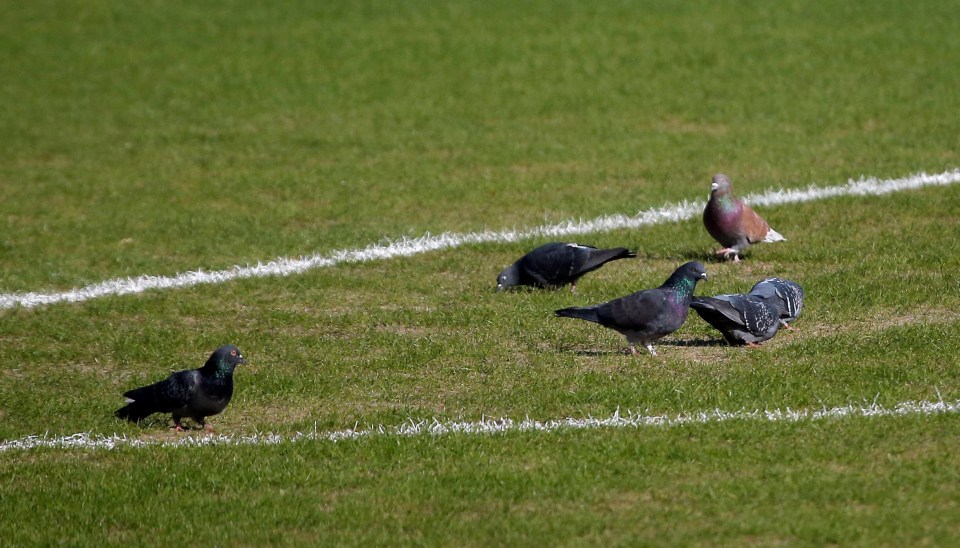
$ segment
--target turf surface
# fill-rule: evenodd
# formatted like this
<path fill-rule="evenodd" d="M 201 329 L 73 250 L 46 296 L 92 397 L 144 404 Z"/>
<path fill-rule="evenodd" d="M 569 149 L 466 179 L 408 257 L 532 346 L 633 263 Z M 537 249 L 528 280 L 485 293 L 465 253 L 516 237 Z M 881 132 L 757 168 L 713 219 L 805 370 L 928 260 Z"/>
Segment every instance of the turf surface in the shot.
<path fill-rule="evenodd" d="M 841 182 L 865 174 L 887 178 L 957 168 L 960 48 L 947 3 L 743 2 L 611 2 L 595 6 L 574 2 L 358 2 L 341 5 L 91 1 L 4 3 L 0 42 L 0 292 L 60 290 L 119 276 L 174 273 L 368 245 L 384 237 L 529 226 L 705 198 L 713 172 L 730 174 L 738 193 Z M 162 418 L 136 427 L 111 418 L 124 390 L 200 363 L 219 343 L 236 342 L 251 362 L 238 371 L 236 400 L 213 422 L 221 433 L 320 430 L 428 419 L 606 417 L 618 407 L 661 413 L 720 409 L 796 408 L 958 397 L 960 187 L 951 187 L 766 208 L 760 211 L 789 241 L 753 249 L 741 265 L 712 262 L 712 243 L 698 220 L 584 237 L 585 243 L 636 248 L 639 259 L 612 264 L 582 280 L 577 291 L 493 293 L 495 273 L 542 240 L 473 246 L 407 258 L 315 270 L 305 274 L 0 312 L 0 439 L 88 432 L 160 439 L 171 437 Z M 921 416 L 783 425 L 739 422 L 660 429 L 318 442 L 276 447 L 13 451 L 0 454 L 0 536 L 6 543 L 491 544 L 944 544 L 957 537 L 957 416 Z M 794 332 L 782 333 L 759 350 L 729 348 L 697 317 L 660 345 L 661 359 L 629 357 L 621 337 L 589 324 L 551 318 L 555 308 L 593 303 L 661 283 L 677 264 L 694 258 L 706 261 L 711 277 L 698 294 L 742 291 L 769 274 L 799 280 L 808 291 L 808 305 Z"/>

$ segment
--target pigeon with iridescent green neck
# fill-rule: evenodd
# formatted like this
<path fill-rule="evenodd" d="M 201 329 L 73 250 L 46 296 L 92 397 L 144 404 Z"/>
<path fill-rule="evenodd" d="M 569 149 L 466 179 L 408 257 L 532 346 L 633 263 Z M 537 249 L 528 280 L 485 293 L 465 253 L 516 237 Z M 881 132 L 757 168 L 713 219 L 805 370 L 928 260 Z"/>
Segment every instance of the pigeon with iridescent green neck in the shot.
<path fill-rule="evenodd" d="M 233 375 L 235 367 L 246 362 L 239 349 L 232 345 L 225 345 L 215 350 L 202 368 L 180 371 L 172 374 L 165 380 L 125 392 L 128 404 L 115 412 L 115 416 L 135 423 L 155 413 L 171 413 L 176 431 L 182 431 L 181 419 L 185 417 L 193 419 L 210 432 L 213 428 L 205 422 L 206 417 L 218 414 L 223 411 L 231 399 L 233 392 Z"/>
<path fill-rule="evenodd" d="M 560 317 L 571 317 L 596 323 L 620 333 L 627 338 L 631 353 L 637 354 L 636 344 L 644 345 L 652 355 L 657 356 L 651 342 L 672 333 L 681 327 L 686 319 L 691 301 L 697 282 L 707 277 L 704 267 L 700 262 L 692 261 L 681 266 L 658 288 L 643 290 L 602 304 L 586 307 L 574 307 L 558 310 L 554 313 Z"/>
<path fill-rule="evenodd" d="M 732 255 L 734 262 L 739 262 L 739 255 L 751 245 L 760 242 L 773 242 L 784 241 L 785 237 L 772 229 L 764 219 L 733 194 L 731 182 L 726 175 L 716 174 L 712 180 L 710 197 L 703 214 L 704 226 L 712 237 L 723 246 L 716 254 L 728 260 Z"/>

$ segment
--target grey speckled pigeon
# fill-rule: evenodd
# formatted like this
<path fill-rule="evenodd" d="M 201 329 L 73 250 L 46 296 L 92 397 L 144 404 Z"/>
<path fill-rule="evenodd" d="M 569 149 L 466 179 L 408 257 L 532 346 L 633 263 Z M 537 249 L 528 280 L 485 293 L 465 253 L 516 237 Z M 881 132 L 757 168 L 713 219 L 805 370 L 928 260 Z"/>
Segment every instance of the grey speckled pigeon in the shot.
<path fill-rule="evenodd" d="M 773 304 L 752 295 L 718 295 L 714 297 L 694 297 L 690 305 L 705 321 L 720 331 L 730 344 L 745 344 L 754 346 L 773 337 L 776 333 L 780 324 L 778 319 L 779 309 Z"/>
<path fill-rule="evenodd" d="M 125 392 L 128 404 L 114 413 L 116 417 L 136 422 L 154 413 L 171 413 L 177 432 L 182 430 L 181 419 L 187 417 L 195 420 L 208 431 L 212 431 L 212 427 L 205 423 L 205 418 L 220 413 L 230 401 L 233 393 L 233 373 L 236 365 L 247 363 L 239 349 L 232 345 L 225 345 L 215 350 L 202 368 L 182 371 L 171 374 L 167 379 L 150 385 Z"/>
<path fill-rule="evenodd" d="M 631 353 L 636 354 L 636 343 L 643 344 L 652 355 L 657 356 L 651 342 L 669 334 L 680 328 L 686 319 L 691 299 L 698 281 L 707 277 L 704 267 L 700 262 L 692 261 L 680 266 L 659 288 L 644 290 L 601 304 L 587 307 L 574 307 L 558 310 L 554 313 L 560 317 L 570 317 L 594 322 L 623 334 L 627 339 Z"/>
<path fill-rule="evenodd" d="M 803 308 L 804 294 L 803 288 L 795 282 L 779 278 L 767 278 L 754 285 L 749 294 L 762 299 L 772 301 L 778 307 L 780 323 L 787 328 L 792 328 L 789 324 L 795 321 L 799 316 Z"/>
<path fill-rule="evenodd" d="M 545 244 L 529 252 L 499 274 L 497 280 L 497 290 L 501 291 L 509 287 L 520 285 L 553 288 L 571 284 L 571 291 L 575 291 L 577 280 L 582 276 L 601 267 L 607 262 L 637 256 L 625 248 L 599 249 L 595 247 L 570 243 L 553 242 Z"/>
<path fill-rule="evenodd" d="M 716 253 L 726 259 L 733 255 L 734 262 L 739 262 L 739 255 L 752 244 L 760 242 L 774 242 L 786 240 L 783 236 L 771 228 L 765 220 L 739 199 L 733 195 L 731 182 L 726 175 L 716 174 L 712 180 L 710 198 L 704 210 L 703 217 L 704 226 L 712 237 L 724 247 Z"/>

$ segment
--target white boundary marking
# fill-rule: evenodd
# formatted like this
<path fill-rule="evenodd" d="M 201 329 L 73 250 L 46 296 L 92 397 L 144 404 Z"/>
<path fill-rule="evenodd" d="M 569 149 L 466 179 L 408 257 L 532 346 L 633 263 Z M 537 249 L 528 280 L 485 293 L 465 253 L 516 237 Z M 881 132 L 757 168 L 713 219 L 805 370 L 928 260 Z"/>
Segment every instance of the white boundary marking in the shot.
<path fill-rule="evenodd" d="M 875 403 L 808 410 L 779 409 L 729 412 L 717 409 L 711 411 L 670 415 L 621 414 L 619 409 L 609 417 L 539 421 L 528 418 L 518 422 L 508 418 L 488 419 L 473 422 L 467 421 L 410 420 L 396 427 L 379 426 L 365 429 L 354 428 L 332 431 L 317 431 L 287 435 L 268 433 L 257 433 L 249 435 L 190 435 L 173 440 L 152 440 L 136 439 L 114 434 L 108 436 L 84 433 L 61 437 L 31 436 L 0 442 L 0 453 L 17 450 L 31 450 L 41 448 L 66 449 L 104 449 L 160 447 L 236 446 L 277 445 L 292 443 L 325 441 L 336 442 L 366 438 L 387 437 L 443 436 L 456 434 L 477 435 L 488 435 L 512 432 L 552 432 L 574 430 L 641 428 L 668 428 L 686 425 L 700 425 L 739 421 L 775 423 L 795 423 L 858 417 L 866 418 L 953 414 L 960 412 L 960 401 L 905 401 L 888 408 Z"/>
<path fill-rule="evenodd" d="M 268 262 L 209 272 L 201 270 L 169 276 L 142 275 L 135 278 L 119 278 L 61 292 L 47 293 L 30 292 L 0 294 L 0 309 L 19 307 L 30 308 L 64 302 L 80 302 L 106 296 L 116 296 L 140 293 L 152 289 L 169 289 L 227 282 L 236 279 L 275 276 L 288 276 L 343 263 L 354 263 L 389 259 L 479 243 L 504 243 L 545 236 L 558 237 L 585 234 L 683 221 L 699 215 L 705 203 L 685 201 L 643 211 L 634 216 L 618 214 L 600 217 L 592 220 L 571 220 L 553 225 L 544 225 L 528 229 L 495 232 L 426 234 L 418 238 L 404 238 L 370 245 L 362 249 L 335 250 L 326 255 L 318 254 L 296 258 L 280 257 Z M 870 177 L 842 185 L 823 187 L 811 185 L 804 189 L 772 189 L 760 194 L 743 196 L 750 204 L 766 206 L 805 202 L 843 196 L 874 196 L 931 186 L 945 186 L 960 182 L 960 168 L 937 174 L 920 173 L 905 178 L 884 180 Z"/>

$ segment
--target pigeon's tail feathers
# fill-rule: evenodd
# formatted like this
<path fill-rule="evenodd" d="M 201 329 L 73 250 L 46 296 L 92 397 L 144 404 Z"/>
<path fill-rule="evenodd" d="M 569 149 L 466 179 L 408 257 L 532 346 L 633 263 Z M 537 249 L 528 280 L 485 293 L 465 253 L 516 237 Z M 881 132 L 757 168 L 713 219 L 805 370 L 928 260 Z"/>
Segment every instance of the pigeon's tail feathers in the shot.
<path fill-rule="evenodd" d="M 119 409 L 115 413 L 116 417 L 134 422 L 141 420 L 154 413 L 159 411 L 157 404 L 157 393 L 158 383 L 155 384 L 129 390 L 123 394 L 127 405 Z"/>
<path fill-rule="evenodd" d="M 762 241 L 767 243 L 771 243 L 775 242 L 784 241 L 787 239 L 772 228 L 769 228 L 766 235 Z"/>
<path fill-rule="evenodd" d="M 570 307 L 568 308 L 560 309 L 555 311 L 555 315 L 558 317 L 567 317 L 585 320 L 588 321 L 598 323 L 600 322 L 597 307 Z"/>
<path fill-rule="evenodd" d="M 609 262 L 617 260 L 637 257 L 636 253 L 632 252 L 628 248 L 618 247 L 620 248 L 599 249 L 595 249 L 590 252 L 588 258 L 579 269 L 581 273 L 586 273 L 597 269 Z"/>
<path fill-rule="evenodd" d="M 115 411 L 115 416 L 120 419 L 127 420 L 131 422 L 137 422 L 152 414 L 155 410 L 143 404 L 128 399 L 129 403 L 125 406 Z"/>

